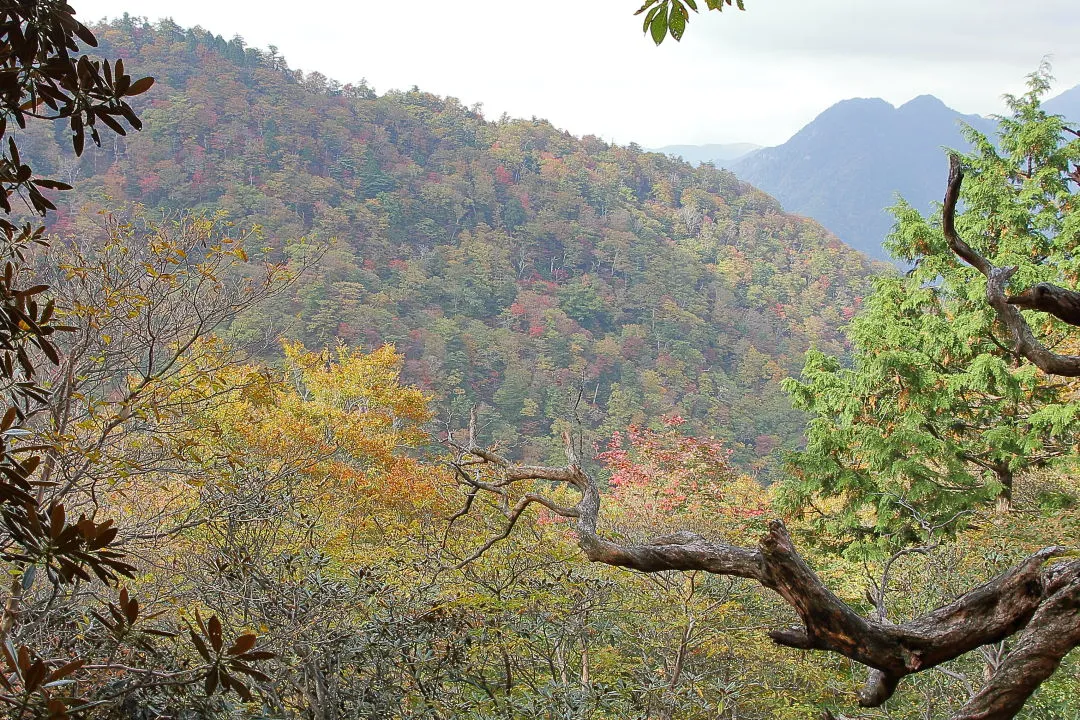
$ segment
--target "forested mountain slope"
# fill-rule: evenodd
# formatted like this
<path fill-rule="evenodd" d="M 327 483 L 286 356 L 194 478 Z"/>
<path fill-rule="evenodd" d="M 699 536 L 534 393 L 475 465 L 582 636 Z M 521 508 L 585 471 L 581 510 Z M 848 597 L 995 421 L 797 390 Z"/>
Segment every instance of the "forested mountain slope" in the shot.
<path fill-rule="evenodd" d="M 136 202 L 156 211 L 222 212 L 241 226 L 259 225 L 271 257 L 294 257 L 328 243 L 316 267 L 273 304 L 233 324 L 233 337 L 267 354 L 278 348 L 259 343 L 279 333 L 313 347 L 342 340 L 368 349 L 391 342 L 408 357 L 404 377 L 429 391 L 444 414 L 480 404 L 486 438 L 507 444 L 553 434 L 553 422 L 577 415 L 585 427 L 605 432 L 675 413 L 687 419 L 692 430 L 725 438 L 743 463 L 759 463 L 779 445 L 795 443 L 803 424 L 777 386 L 780 379 L 796 371 L 808 346 L 842 352 L 837 327 L 856 310 L 873 267 L 867 258 L 845 246 L 815 222 L 783 213 L 775 200 L 725 172 L 561 132 L 543 120 L 488 120 L 457 102 L 414 90 L 377 95 L 363 84 L 341 86 L 320 74 L 291 71 L 281 57 L 167 22 L 155 26 L 127 19 L 99 29 L 104 54 L 120 56 L 158 81 L 138 109 L 146 129 L 73 159 L 65 132 L 31 128 L 22 145 L 42 174 L 73 183 L 51 228 L 59 235 L 75 233 L 101 209 L 123 209 Z"/>
<path fill-rule="evenodd" d="M 781 146 L 763 149 L 732 164 L 733 170 L 744 179 L 778 197 L 785 210 L 813 217 L 854 247 L 874 257 L 885 259 L 882 242 L 895 222 L 887 209 L 896 203 L 897 194 L 924 212 L 943 196 L 947 169 L 943 148 L 968 149 L 961 130 L 961 121 L 993 137 L 997 126 L 993 120 L 974 115 L 962 115 L 931 95 L 922 95 L 896 108 L 880 98 L 846 100 L 831 106 Z"/>

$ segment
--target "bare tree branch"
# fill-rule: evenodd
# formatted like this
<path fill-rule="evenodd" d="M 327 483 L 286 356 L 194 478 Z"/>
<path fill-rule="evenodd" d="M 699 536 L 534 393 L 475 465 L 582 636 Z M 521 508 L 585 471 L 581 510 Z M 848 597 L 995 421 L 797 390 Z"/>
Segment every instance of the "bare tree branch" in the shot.
<path fill-rule="evenodd" d="M 1080 580 L 1074 572 L 1067 585 L 1048 597 L 1041 605 L 1019 637 L 1018 643 L 1007 655 L 987 684 L 951 720 L 1008 720 L 1017 714 L 1034 691 L 1055 672 L 1063 659 L 1071 650 L 1080 645 Z"/>
<path fill-rule="evenodd" d="M 858 698 L 862 706 L 877 707 L 892 696 L 902 678 L 931 669 L 984 645 L 997 642 L 1023 631 L 1017 648 L 1007 657 L 986 688 L 953 716 L 953 720 L 1002 720 L 1013 717 L 1029 696 L 1054 669 L 1068 651 L 1080 643 L 1076 613 L 1080 603 L 1080 560 L 1070 560 L 1048 567 L 1049 562 L 1067 553 L 1064 547 L 1047 547 L 945 606 L 900 624 L 865 618 L 828 589 L 797 551 L 783 522 L 774 519 L 756 548 L 745 548 L 708 540 L 693 532 L 680 532 L 637 544 L 623 544 L 601 536 L 597 531 L 601 497 L 595 480 L 579 466 L 573 444 L 567 439 L 567 467 L 515 465 L 502 456 L 472 445 L 460 449 L 496 474 L 498 479 L 486 483 L 459 471 L 470 491 L 478 489 L 503 495 L 515 484 L 542 481 L 564 484 L 580 492 L 580 500 L 574 508 L 563 507 L 534 491 L 525 492 L 507 514 L 508 524 L 462 564 L 470 563 L 508 535 L 529 505 L 540 504 L 561 516 L 575 519 L 579 547 L 590 561 L 647 572 L 670 570 L 701 570 L 715 574 L 752 579 L 781 596 L 796 612 L 803 625 L 771 631 L 769 635 L 776 644 L 799 649 L 834 652 L 873 669 Z"/>
<path fill-rule="evenodd" d="M 1000 322 L 1008 329 L 1013 341 L 1013 352 L 1025 357 L 1046 373 L 1072 377 L 1080 377 L 1080 356 L 1062 355 L 1051 352 L 1037 339 L 1017 308 L 1020 307 L 1048 312 L 1069 324 L 1080 325 L 1080 294 L 1043 282 L 1011 298 L 1005 292 L 1008 281 L 1016 271 L 1015 267 L 997 268 L 959 236 L 955 227 L 956 208 L 964 176 L 959 157 L 953 154 L 950 158 L 950 171 L 944 200 L 942 229 L 948 245 L 958 257 L 979 271 L 987 278 L 986 299 L 994 309 Z"/>
<path fill-rule="evenodd" d="M 1080 326 L 1080 293 L 1049 283 L 1039 283 L 1019 294 L 1007 298 L 1008 303 L 1025 309 L 1041 311 L 1051 314 L 1071 325 Z"/>

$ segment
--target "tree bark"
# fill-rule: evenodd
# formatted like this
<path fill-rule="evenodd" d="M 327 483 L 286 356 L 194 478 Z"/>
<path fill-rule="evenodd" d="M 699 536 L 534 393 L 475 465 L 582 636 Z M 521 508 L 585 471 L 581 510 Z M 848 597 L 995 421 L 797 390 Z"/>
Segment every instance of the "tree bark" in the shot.
<path fill-rule="evenodd" d="M 1006 302 L 1021 308 L 1049 313 L 1071 325 L 1080 326 L 1080 293 L 1048 283 L 1039 283 L 1017 295 L 1008 297 Z"/>

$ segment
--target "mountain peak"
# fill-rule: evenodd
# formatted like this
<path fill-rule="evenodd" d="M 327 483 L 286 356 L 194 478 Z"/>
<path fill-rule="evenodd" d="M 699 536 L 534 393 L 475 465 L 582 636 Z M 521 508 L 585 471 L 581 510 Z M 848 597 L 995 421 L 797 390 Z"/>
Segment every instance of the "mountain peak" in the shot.
<path fill-rule="evenodd" d="M 922 94 L 910 100 L 897 108 L 901 112 L 916 110 L 920 111 L 933 110 L 946 110 L 959 116 L 960 113 L 952 110 L 941 100 L 935 96 L 930 94 Z"/>
<path fill-rule="evenodd" d="M 961 118 L 982 132 L 993 134 L 995 123 L 979 116 L 963 116 L 932 95 L 919 95 L 898 108 L 879 98 L 856 98 L 834 104 L 782 145 L 763 149 L 732 165 L 738 176 L 778 198 L 787 210 L 815 218 L 849 244 L 877 258 L 885 258 L 881 245 L 894 223 L 887 209 L 895 203 L 898 193 L 920 210 L 928 209 L 943 193 L 944 147 L 968 147 L 957 120 Z"/>
<path fill-rule="evenodd" d="M 839 101 L 829 107 L 820 114 L 817 119 L 839 115 L 851 116 L 862 115 L 869 113 L 886 113 L 891 112 L 895 109 L 893 105 L 881 98 L 852 98 Z"/>
<path fill-rule="evenodd" d="M 1059 94 L 1043 103 L 1044 109 L 1048 112 L 1064 116 L 1066 120 L 1072 123 L 1080 123 L 1080 84 Z"/>
<path fill-rule="evenodd" d="M 838 133 L 842 135 L 850 133 L 852 129 L 868 122 L 881 122 L 895 114 L 895 108 L 888 102 L 880 98 L 852 98 L 837 102 L 823 111 L 808 124 L 797 132 L 788 142 L 798 144 L 821 133 Z"/>
<path fill-rule="evenodd" d="M 830 109 L 839 107 L 862 108 L 884 108 L 893 109 L 892 104 L 879 97 L 872 97 L 870 98 L 860 97 L 841 100 L 835 103 Z"/>

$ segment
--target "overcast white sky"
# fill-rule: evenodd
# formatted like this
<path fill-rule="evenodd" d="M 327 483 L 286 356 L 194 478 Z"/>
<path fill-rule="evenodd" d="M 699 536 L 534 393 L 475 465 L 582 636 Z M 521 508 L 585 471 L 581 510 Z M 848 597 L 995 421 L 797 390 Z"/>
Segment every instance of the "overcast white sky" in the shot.
<path fill-rule="evenodd" d="M 747 0 L 747 12 L 703 13 L 692 18 L 682 44 L 669 40 L 657 48 L 641 34 L 640 18 L 632 16 L 641 0 L 307 0 L 303 3 L 268 0 L 70 0 L 84 22 L 129 13 L 154 19 L 169 16 L 182 26 L 198 25 L 229 38 L 238 33 L 254 46 L 276 45 L 292 67 L 319 71 L 344 83 L 364 78 L 379 92 L 411 86 L 484 106 L 485 116 L 541 116 L 577 135 L 594 134 L 623 145 L 633 141 L 645 146 L 732 142 L 781 143 L 833 102 L 850 97 L 882 97 L 896 105 L 928 92 L 963 113 L 987 114 L 1002 111 L 1001 94 L 1022 91 L 1024 78 L 1049 54 L 1057 80 L 1055 94 L 1080 83 L 1080 0 Z"/>

